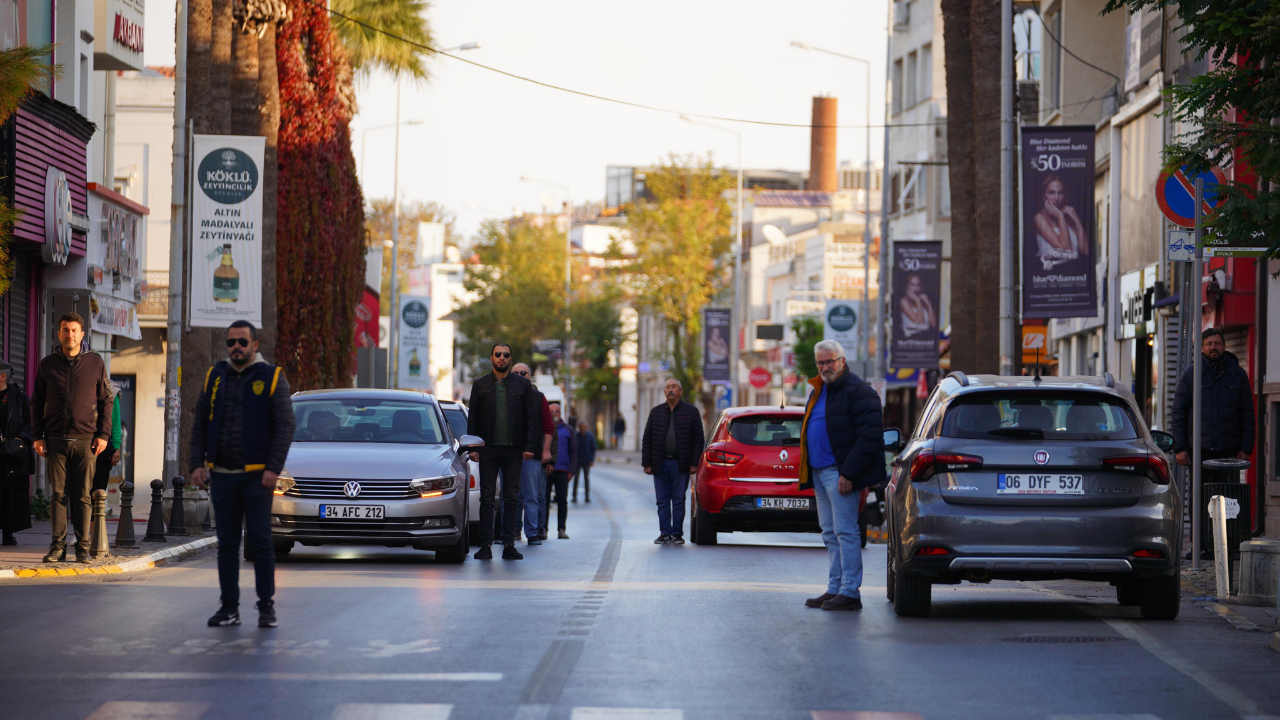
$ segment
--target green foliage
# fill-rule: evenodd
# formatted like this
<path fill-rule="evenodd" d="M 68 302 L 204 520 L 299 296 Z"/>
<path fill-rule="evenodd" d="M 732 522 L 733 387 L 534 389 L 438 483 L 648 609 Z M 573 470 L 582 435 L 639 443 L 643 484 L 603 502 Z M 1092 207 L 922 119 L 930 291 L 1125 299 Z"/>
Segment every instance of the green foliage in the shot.
<path fill-rule="evenodd" d="M 424 47 L 434 47 L 434 38 L 425 14 L 430 4 L 424 0 L 332 0 L 330 6 L 335 13 L 332 22 L 335 32 L 348 54 L 352 68 L 358 73 L 367 75 L 374 68 L 382 69 L 394 75 L 405 74 L 417 80 L 425 80 L 429 77 L 424 60 L 429 53 Z"/>
<path fill-rule="evenodd" d="M 1206 238 L 1212 244 L 1255 246 L 1258 233 L 1268 233 L 1269 257 L 1280 255 L 1280 236 L 1270 232 L 1280 220 L 1280 176 L 1280 128 L 1270 122 L 1280 114 L 1280 3 L 1233 0 L 1184 0 L 1175 4 L 1166 0 L 1109 0 L 1103 13 L 1126 9 L 1131 13 L 1143 8 L 1163 13 L 1166 6 L 1174 6 L 1179 23 L 1186 31 L 1183 41 L 1198 59 L 1208 58 L 1209 72 L 1166 90 L 1170 117 L 1193 128 L 1165 147 L 1164 162 L 1169 169 L 1186 164 L 1200 171 L 1216 166 L 1235 171 L 1235 179 L 1225 190 L 1225 198 L 1206 223 Z"/>
<path fill-rule="evenodd" d="M 514 221 L 511 226 L 495 221 L 486 221 L 471 247 L 479 262 L 467 265 L 463 287 L 476 301 L 458 307 L 459 329 L 466 339 L 460 343 L 462 351 L 482 368 L 487 368 L 486 360 L 493 342 L 510 344 L 515 362 L 530 362 L 533 338 L 564 337 L 564 292 L 565 238 L 556 228 Z"/>
<path fill-rule="evenodd" d="M 637 306 L 663 320 L 671 339 L 671 373 L 692 393 L 700 393 L 703 378 L 701 339 L 702 311 L 729 286 L 724 261 L 732 245 L 732 208 L 724 192 L 736 185 L 734 175 L 716 172 L 709 156 L 705 161 L 694 156 L 682 158 L 673 154 L 646 177 L 646 185 L 653 198 L 628 208 L 628 225 L 638 258 L 633 268 Z"/>
<path fill-rule="evenodd" d="M 414 201 L 402 204 L 400 208 L 398 274 L 401 293 L 408 292 L 409 269 L 413 266 L 417 250 L 417 228 L 419 222 L 439 222 L 445 225 L 445 245 L 456 245 L 455 215 L 436 202 Z M 380 293 L 381 313 L 387 316 L 390 307 L 391 247 L 393 220 L 393 207 L 391 199 L 378 199 L 370 201 L 365 221 L 367 247 L 372 248 L 383 247 L 382 272 Z"/>
<path fill-rule="evenodd" d="M 30 501 L 30 505 L 33 516 L 36 520 L 48 520 L 50 517 L 50 498 L 44 494 L 40 488 L 37 488 Z"/>
<path fill-rule="evenodd" d="M 617 397 L 620 381 L 617 369 L 606 367 L 590 367 L 579 372 L 574 396 L 575 402 L 582 401 L 610 400 Z"/>
<path fill-rule="evenodd" d="M 23 102 L 40 87 L 49 83 L 60 74 L 60 67 L 49 65 L 49 56 L 53 49 L 51 45 L 37 47 L 21 46 L 0 50 L 0 124 L 4 124 Z M 21 213 L 0 196 L 0 294 L 7 292 L 11 283 L 14 267 L 12 258 L 8 251 L 11 229 Z"/>
<path fill-rule="evenodd" d="M 814 347 L 816 343 L 822 340 L 824 331 L 823 321 L 816 315 L 801 315 L 792 319 L 791 328 L 796 336 L 796 341 L 791 348 L 795 355 L 796 369 L 799 374 L 807 378 L 813 378 L 819 376 L 814 355 Z"/>
<path fill-rule="evenodd" d="M 624 340 L 621 313 L 619 307 L 622 300 L 622 291 L 613 283 L 602 283 L 601 285 L 576 294 L 571 310 L 572 323 L 576 355 L 595 368 L 603 368 L 608 366 L 611 354 L 619 351 Z"/>

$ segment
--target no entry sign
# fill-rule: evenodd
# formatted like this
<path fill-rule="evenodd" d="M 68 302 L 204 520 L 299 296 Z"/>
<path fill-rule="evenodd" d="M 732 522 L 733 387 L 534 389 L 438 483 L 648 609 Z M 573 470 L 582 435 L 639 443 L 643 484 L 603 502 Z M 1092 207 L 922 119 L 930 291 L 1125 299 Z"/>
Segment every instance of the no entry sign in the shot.
<path fill-rule="evenodd" d="M 1195 194 L 1194 184 L 1197 177 L 1203 178 L 1203 214 L 1210 215 L 1221 200 L 1219 188 L 1227 183 L 1225 174 L 1221 169 L 1216 167 L 1209 171 L 1194 173 L 1186 165 L 1175 171 L 1162 173 L 1157 180 L 1156 191 L 1157 202 L 1163 214 L 1174 224 L 1185 228 L 1194 228 L 1195 224 L 1194 198 Z"/>
<path fill-rule="evenodd" d="M 752 386 L 759 389 L 765 388 L 772 381 L 772 375 L 770 371 L 764 368 L 756 367 L 751 370 L 749 376 L 749 381 Z"/>

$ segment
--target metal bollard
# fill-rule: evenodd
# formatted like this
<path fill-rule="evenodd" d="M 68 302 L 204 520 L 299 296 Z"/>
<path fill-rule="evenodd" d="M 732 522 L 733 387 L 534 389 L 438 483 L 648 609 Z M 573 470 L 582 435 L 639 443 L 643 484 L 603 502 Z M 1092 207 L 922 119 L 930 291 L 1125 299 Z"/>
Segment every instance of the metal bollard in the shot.
<path fill-rule="evenodd" d="M 121 510 L 115 543 L 116 548 L 130 548 L 138 546 L 133 526 L 132 505 L 134 490 L 133 483 L 125 481 L 120 483 L 119 489 L 121 496 Z"/>
<path fill-rule="evenodd" d="M 209 532 L 213 527 L 213 523 L 212 502 L 211 493 L 207 493 L 209 496 L 206 501 L 206 512 L 201 523 L 201 532 Z"/>
<path fill-rule="evenodd" d="M 90 548 L 91 556 L 95 558 L 106 557 L 110 555 L 108 544 L 106 521 L 106 491 L 101 489 L 92 491 L 92 511 Z"/>
<path fill-rule="evenodd" d="M 147 532 L 143 541 L 160 542 L 167 542 L 163 517 L 162 495 L 164 484 L 162 480 L 156 479 L 151 482 L 152 493 L 151 506 L 149 514 Z"/>
<path fill-rule="evenodd" d="M 168 530 L 168 534 L 180 536 L 190 535 L 185 523 L 185 510 L 183 502 L 183 490 L 185 486 L 185 479 L 180 476 L 172 478 L 173 495 Z"/>

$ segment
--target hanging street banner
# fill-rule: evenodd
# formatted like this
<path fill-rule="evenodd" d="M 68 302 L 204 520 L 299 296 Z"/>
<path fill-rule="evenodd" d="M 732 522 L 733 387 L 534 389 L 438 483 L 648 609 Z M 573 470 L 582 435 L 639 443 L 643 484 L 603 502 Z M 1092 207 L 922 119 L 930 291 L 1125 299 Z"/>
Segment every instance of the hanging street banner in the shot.
<path fill-rule="evenodd" d="M 940 305 L 941 285 L 942 241 L 897 241 L 893 243 L 894 258 L 892 283 L 894 304 L 891 347 L 891 365 L 897 368 L 937 368 L 939 359 L 939 326 L 938 309 Z"/>
<path fill-rule="evenodd" d="M 704 313 L 704 379 L 711 382 L 730 382 L 730 366 L 731 308 L 705 308 Z"/>
<path fill-rule="evenodd" d="M 1029 318 L 1097 317 L 1098 312 L 1094 207 L 1094 149 L 1095 129 L 1091 126 L 1022 127 L 1023 236 L 1022 241 L 1023 270 L 1022 317 Z"/>
<path fill-rule="evenodd" d="M 416 389 L 431 390 L 434 384 L 429 369 L 429 340 L 430 298 L 426 296 L 400 295 L 399 323 L 397 387 L 401 389 Z"/>
<path fill-rule="evenodd" d="M 194 177 L 192 181 L 189 309 L 191 326 L 225 328 L 237 320 L 245 320 L 262 327 L 262 225 L 263 203 L 262 172 L 265 138 L 252 136 L 195 135 L 193 145 Z"/>
<path fill-rule="evenodd" d="M 842 299 L 827 299 L 824 317 L 824 323 L 823 340 L 835 340 L 840 343 L 845 350 L 847 356 L 857 356 L 857 328 L 858 318 L 857 311 L 858 301 Z"/>

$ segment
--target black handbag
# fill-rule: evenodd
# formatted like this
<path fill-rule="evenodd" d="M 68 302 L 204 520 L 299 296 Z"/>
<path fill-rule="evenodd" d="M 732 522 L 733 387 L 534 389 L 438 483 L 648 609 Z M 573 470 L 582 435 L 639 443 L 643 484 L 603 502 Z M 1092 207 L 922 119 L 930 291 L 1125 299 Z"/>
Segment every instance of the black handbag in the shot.
<path fill-rule="evenodd" d="M 11 474 L 21 474 L 27 463 L 27 449 L 24 439 L 20 437 L 0 437 L 0 460 L 4 460 L 9 467 Z M 4 429 L 7 430 L 13 409 L 13 404 L 9 403 L 8 412 L 6 416 Z"/>

